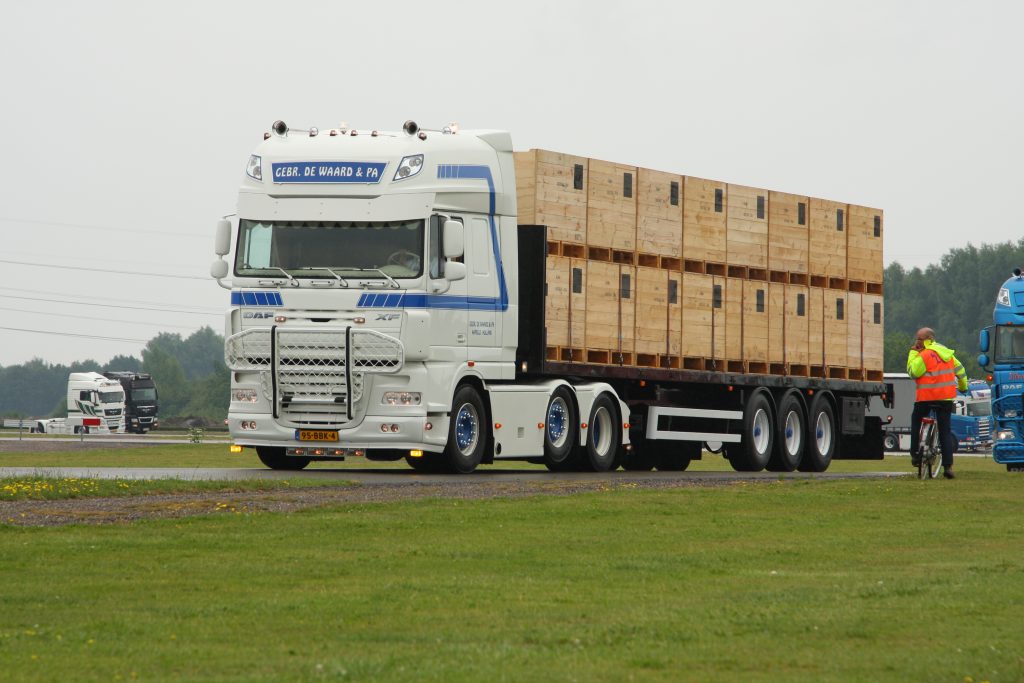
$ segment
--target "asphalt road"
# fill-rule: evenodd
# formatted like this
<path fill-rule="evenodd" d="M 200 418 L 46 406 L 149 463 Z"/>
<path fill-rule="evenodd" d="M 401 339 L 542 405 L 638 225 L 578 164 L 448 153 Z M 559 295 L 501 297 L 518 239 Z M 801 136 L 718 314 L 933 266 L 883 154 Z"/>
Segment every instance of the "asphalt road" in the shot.
<path fill-rule="evenodd" d="M 484 467 L 470 475 L 426 474 L 404 469 L 313 469 L 301 471 L 278 471 L 261 468 L 157 468 L 73 467 L 0 467 L 0 477 L 42 476 L 60 478 L 143 479 L 220 480 L 269 479 L 293 479 L 298 478 L 328 481 L 342 480 L 353 481 L 368 485 L 420 485 L 426 483 L 470 483 L 476 481 L 484 483 L 575 482 L 599 483 L 604 482 L 619 484 L 638 481 L 677 480 L 695 483 L 706 483 L 738 481 L 770 481 L 782 479 L 846 479 L 900 477 L 910 472 L 820 473 L 745 473 L 728 471 L 668 472 L 628 472 L 620 471 L 605 473 L 581 472 L 559 473 L 536 469 L 524 470 L 490 470 Z"/>

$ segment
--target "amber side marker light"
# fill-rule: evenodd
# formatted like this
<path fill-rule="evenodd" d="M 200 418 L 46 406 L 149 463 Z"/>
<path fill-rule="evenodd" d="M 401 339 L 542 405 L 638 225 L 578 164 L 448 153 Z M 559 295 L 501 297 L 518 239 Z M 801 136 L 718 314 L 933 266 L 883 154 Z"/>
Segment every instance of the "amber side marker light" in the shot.
<path fill-rule="evenodd" d="M 243 451 L 243 447 L 239 445 L 232 444 L 231 446 L 230 444 L 229 451 L 232 453 L 240 453 Z"/>
<path fill-rule="evenodd" d="M 417 458 L 422 457 L 423 455 L 423 451 L 421 450 L 410 450 L 409 453 L 410 457 Z"/>

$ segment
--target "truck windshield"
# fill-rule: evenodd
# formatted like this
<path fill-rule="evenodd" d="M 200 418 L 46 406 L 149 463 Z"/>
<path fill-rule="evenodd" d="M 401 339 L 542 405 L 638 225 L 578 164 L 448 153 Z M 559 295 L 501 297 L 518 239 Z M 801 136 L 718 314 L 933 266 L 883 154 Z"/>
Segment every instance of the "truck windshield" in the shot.
<path fill-rule="evenodd" d="M 155 388 L 149 387 L 151 388 L 133 388 L 131 391 L 131 397 L 134 402 L 149 401 L 155 401 L 157 397 Z"/>
<path fill-rule="evenodd" d="M 99 403 L 120 403 L 124 402 L 124 393 L 121 391 L 100 391 L 98 394 Z"/>
<path fill-rule="evenodd" d="M 999 364 L 1024 362 L 1024 327 L 1006 326 L 996 326 L 995 331 L 994 363 Z"/>
<path fill-rule="evenodd" d="M 241 276 L 281 276 L 282 269 L 295 278 L 335 278 L 326 268 L 342 277 L 385 278 L 385 274 L 395 278 L 413 278 L 422 275 L 424 244 L 424 220 L 376 222 L 302 221 L 261 221 L 242 219 L 240 223 L 238 247 L 236 251 L 235 274 Z"/>
<path fill-rule="evenodd" d="M 985 401 L 967 402 L 965 406 L 965 413 L 969 416 L 986 416 L 991 415 L 991 405 L 990 401 L 986 400 Z"/>

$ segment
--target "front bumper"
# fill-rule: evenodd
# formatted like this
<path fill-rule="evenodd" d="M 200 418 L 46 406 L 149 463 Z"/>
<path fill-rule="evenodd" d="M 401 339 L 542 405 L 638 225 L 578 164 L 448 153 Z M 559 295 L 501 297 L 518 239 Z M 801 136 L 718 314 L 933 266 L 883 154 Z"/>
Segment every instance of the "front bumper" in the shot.
<path fill-rule="evenodd" d="M 358 425 L 337 429 L 338 441 L 299 441 L 298 436 L 299 429 L 280 424 L 266 413 L 247 413 L 232 412 L 228 421 L 229 430 L 235 444 L 250 447 L 294 447 L 362 449 L 366 450 L 381 449 L 416 449 L 435 452 L 443 451 L 447 439 L 448 417 L 444 415 L 370 415 L 363 417 Z M 242 423 L 253 423 L 256 429 L 242 429 Z M 431 429 L 425 428 L 429 422 Z M 319 429 L 316 431 L 336 431 Z"/>

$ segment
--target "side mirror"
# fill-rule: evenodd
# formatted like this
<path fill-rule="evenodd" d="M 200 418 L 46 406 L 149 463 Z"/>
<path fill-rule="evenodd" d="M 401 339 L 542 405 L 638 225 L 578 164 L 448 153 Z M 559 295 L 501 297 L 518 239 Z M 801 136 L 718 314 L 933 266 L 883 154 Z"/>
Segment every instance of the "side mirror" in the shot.
<path fill-rule="evenodd" d="M 216 255 L 220 256 L 224 256 L 230 253 L 231 231 L 231 222 L 223 218 L 217 223 L 215 235 L 215 246 L 214 250 Z"/>
<path fill-rule="evenodd" d="M 446 259 L 457 258 L 464 256 L 464 227 L 462 222 L 450 219 L 445 221 L 443 232 L 443 254 Z M 448 266 L 451 264 L 446 264 L 446 271 Z"/>
<path fill-rule="evenodd" d="M 981 329 L 979 336 L 979 350 L 983 353 L 987 353 L 989 350 L 990 340 L 990 336 L 989 329 Z"/>
<path fill-rule="evenodd" d="M 210 275 L 215 279 L 224 279 L 228 274 L 229 268 L 227 262 L 221 259 L 218 259 L 213 262 L 210 267 Z"/>
<path fill-rule="evenodd" d="M 465 279 L 467 271 L 465 263 L 460 262 L 446 262 L 444 272 L 444 278 L 449 281 L 455 281 Z"/>
<path fill-rule="evenodd" d="M 983 353 L 978 356 L 978 365 L 985 369 L 989 365 L 990 359 L 988 355 Z"/>

